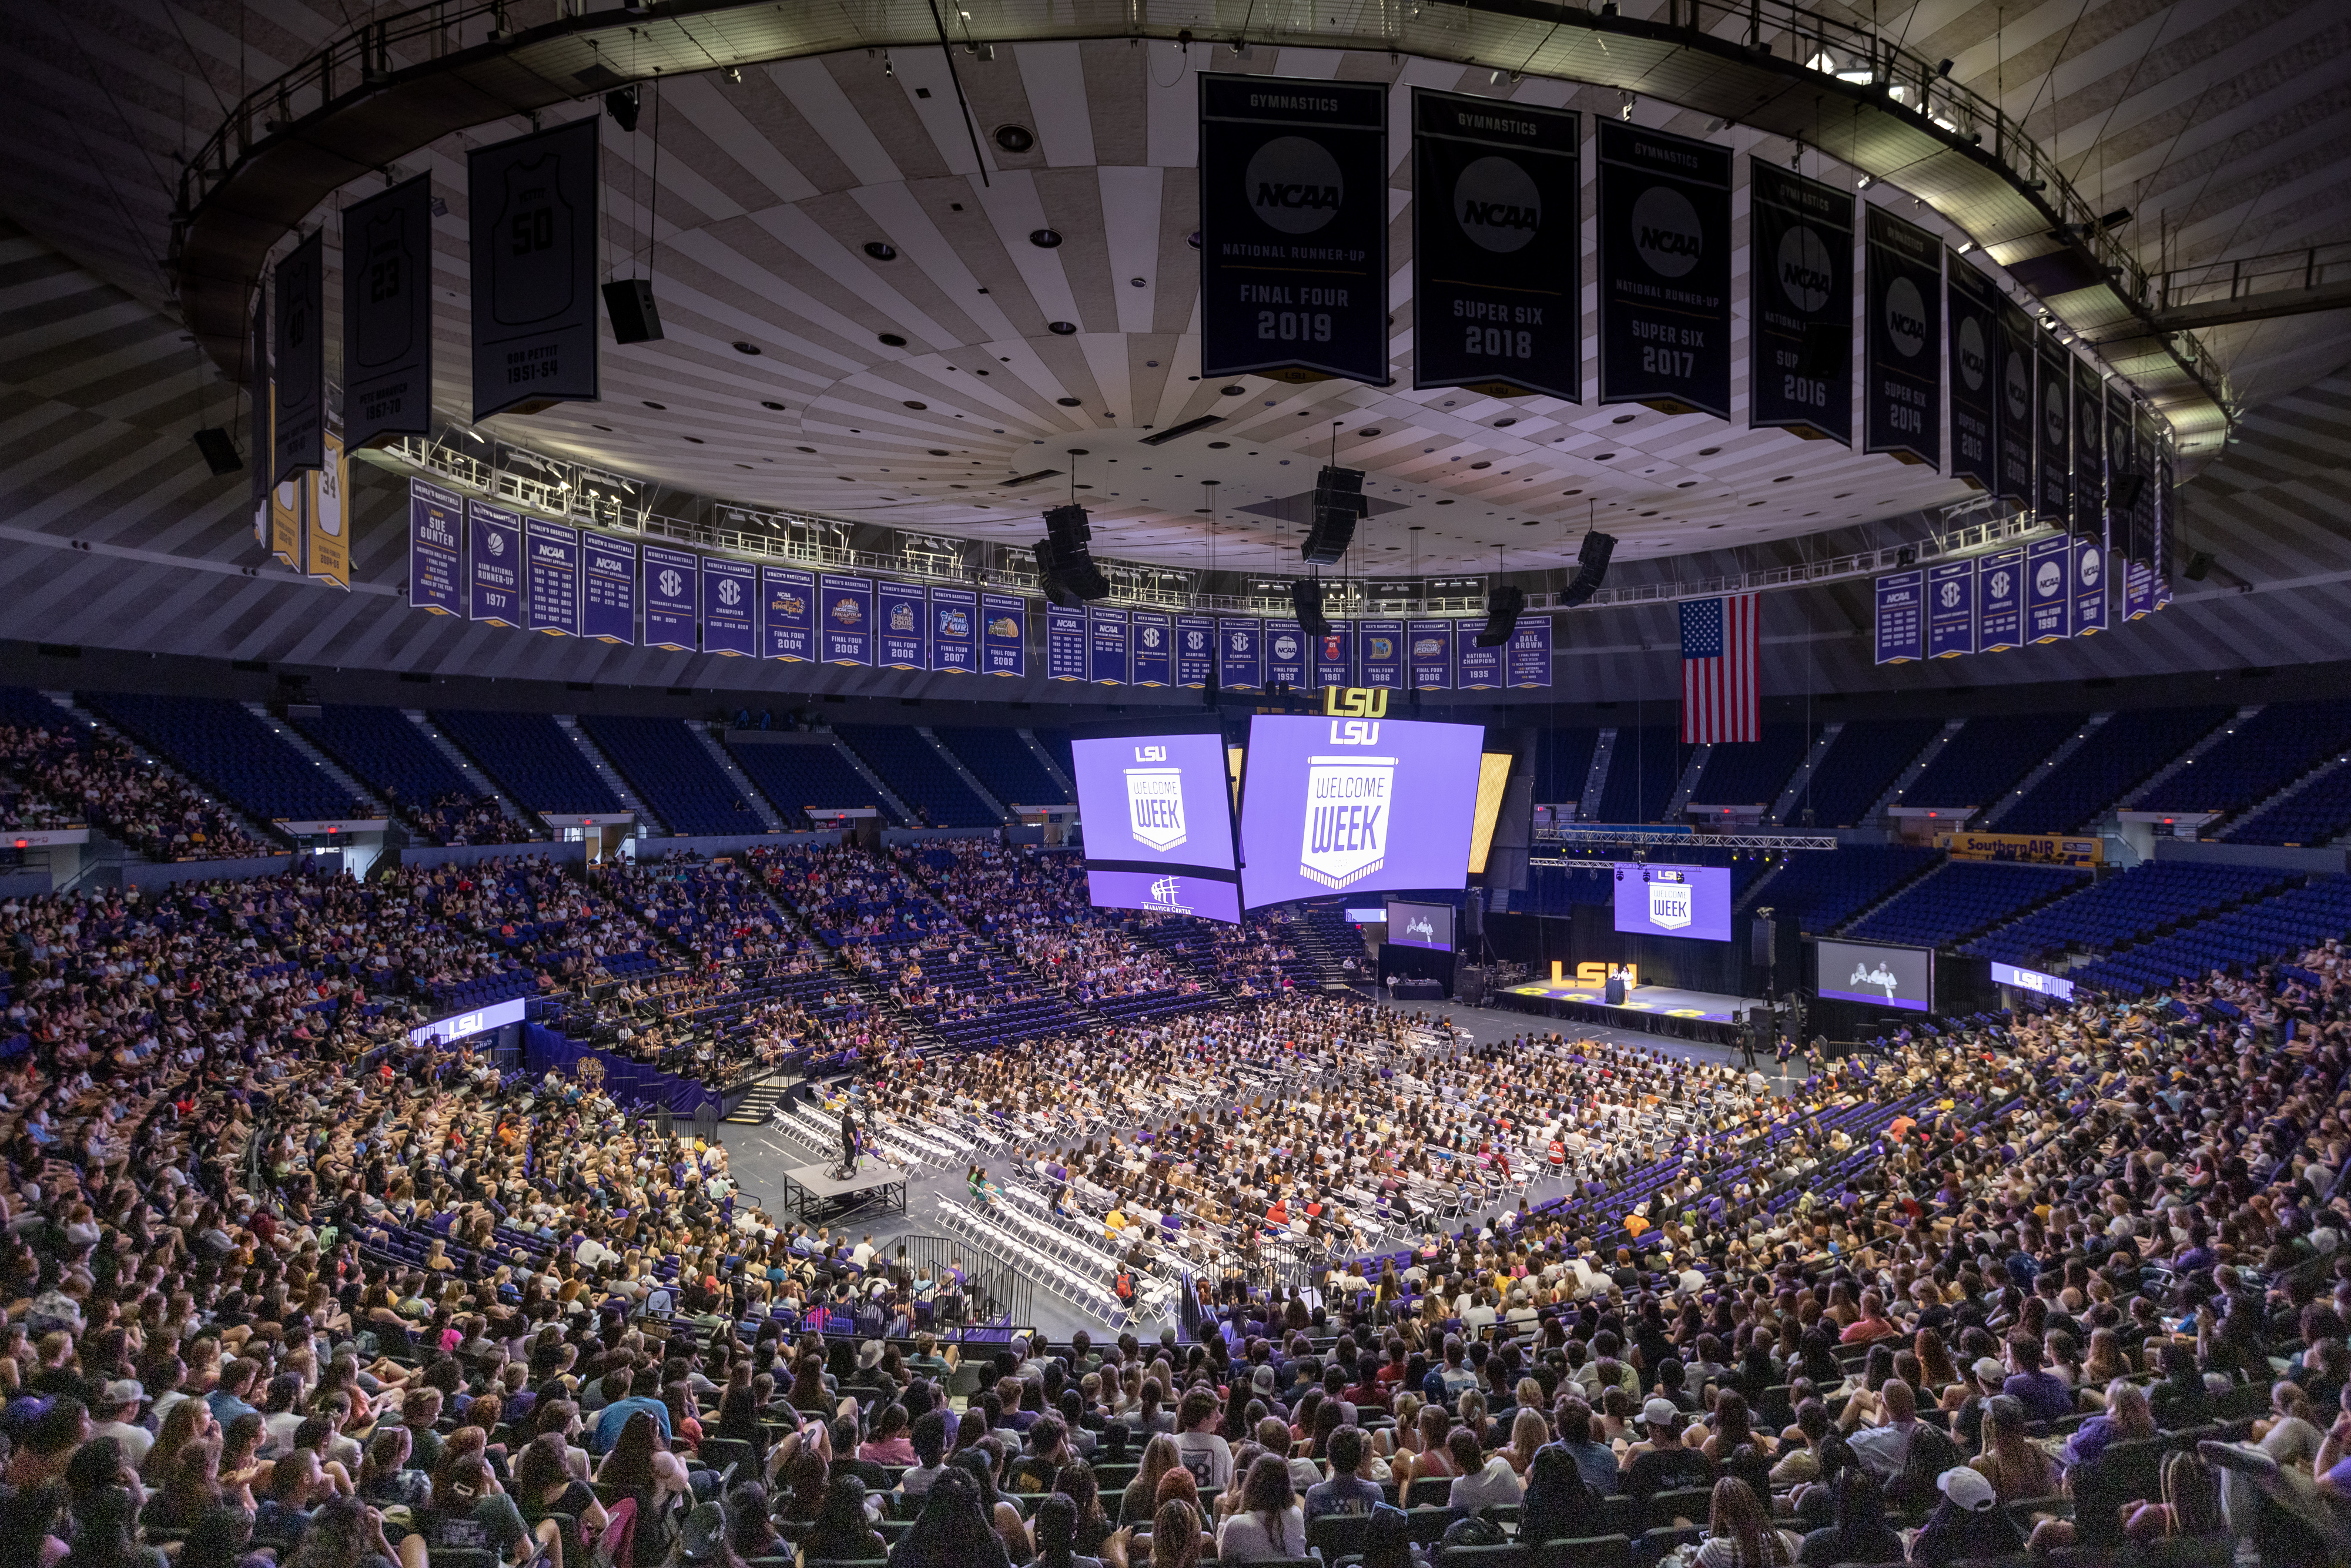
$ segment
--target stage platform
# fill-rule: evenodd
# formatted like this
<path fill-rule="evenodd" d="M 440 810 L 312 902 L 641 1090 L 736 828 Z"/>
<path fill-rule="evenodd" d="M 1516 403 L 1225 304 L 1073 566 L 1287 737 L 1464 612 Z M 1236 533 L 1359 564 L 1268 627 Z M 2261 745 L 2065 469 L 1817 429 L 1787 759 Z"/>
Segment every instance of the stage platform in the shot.
<path fill-rule="evenodd" d="M 809 1165 L 783 1169 L 782 1207 L 790 1217 L 810 1224 L 831 1224 L 860 1216 L 905 1213 L 908 1172 L 882 1163 L 869 1155 L 862 1157 L 855 1176 L 843 1177 L 835 1164 Z"/>
<path fill-rule="evenodd" d="M 1538 1015 L 1638 1030 L 1729 1045 L 1738 1044 L 1734 1013 L 1762 1005 L 1760 999 L 1652 986 L 1636 987 L 1621 1005 L 1610 1006 L 1601 987 L 1562 980 L 1531 982 L 1495 993 L 1496 1002 Z"/>

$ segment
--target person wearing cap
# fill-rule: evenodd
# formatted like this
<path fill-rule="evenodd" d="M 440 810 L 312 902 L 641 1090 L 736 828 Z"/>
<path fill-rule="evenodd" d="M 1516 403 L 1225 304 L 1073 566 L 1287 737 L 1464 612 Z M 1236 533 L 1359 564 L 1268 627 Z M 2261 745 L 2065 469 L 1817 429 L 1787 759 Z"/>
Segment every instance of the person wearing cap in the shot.
<path fill-rule="evenodd" d="M 145 1397 L 143 1387 L 136 1380 L 118 1379 L 104 1383 L 91 1409 L 92 1424 L 90 1430 L 91 1437 L 110 1437 L 117 1439 L 125 1458 L 134 1469 L 142 1464 L 155 1437 L 135 1421 Z"/>
<path fill-rule="evenodd" d="M 2006 1510 L 2001 1508 L 1991 1482 L 1973 1468 L 1959 1466 L 1939 1473 L 1936 1484 L 1941 1498 L 1910 1546 L 1910 1562 L 1923 1568 L 1941 1568 L 1959 1560 L 2000 1558 L 2024 1550 L 2024 1534 Z"/>
<path fill-rule="evenodd" d="M 1625 1491 L 1645 1500 L 1657 1493 L 1708 1485 L 1714 1478 L 1714 1466 L 1702 1452 L 1686 1446 L 1682 1437 L 1687 1417 L 1670 1399 L 1656 1396 L 1642 1406 L 1641 1420 L 1646 1440 L 1629 1446 L 1624 1457 Z"/>

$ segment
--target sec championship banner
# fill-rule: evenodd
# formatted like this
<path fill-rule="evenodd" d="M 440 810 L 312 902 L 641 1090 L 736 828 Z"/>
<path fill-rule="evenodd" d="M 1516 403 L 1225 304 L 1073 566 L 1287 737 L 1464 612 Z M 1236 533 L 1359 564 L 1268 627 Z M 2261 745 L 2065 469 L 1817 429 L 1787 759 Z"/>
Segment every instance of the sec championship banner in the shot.
<path fill-rule="evenodd" d="M 1265 687 L 1263 622 L 1254 619 L 1224 619 L 1217 622 L 1218 685 L 1225 690 L 1256 693 Z"/>
<path fill-rule="evenodd" d="M 390 437 L 431 434 L 432 322 L 431 175 L 420 174 L 344 209 L 341 217 L 343 283 L 343 413 L 346 441 L 356 451 Z"/>
<path fill-rule="evenodd" d="M 1873 206 L 1865 214 L 1866 284 L 1864 394 L 1865 451 L 1889 454 L 1912 463 L 1938 467 L 1940 461 L 1942 245 L 1934 234 Z"/>
<path fill-rule="evenodd" d="M 1314 684 L 1320 687 L 1343 688 L 1354 685 L 1353 628 L 1352 622 L 1330 622 L 1327 631 L 1312 641 L 1312 670 Z"/>
<path fill-rule="evenodd" d="M 1407 653 L 1410 690 L 1447 690 L 1451 685 L 1451 622 L 1441 620 L 1408 622 Z"/>
<path fill-rule="evenodd" d="M 1946 253 L 1945 267 L 1950 371 L 1948 390 L 1952 476 L 1982 491 L 1999 489 L 2000 311 L 2002 300 L 1997 286 L 1954 253 Z"/>
<path fill-rule="evenodd" d="M 1975 559 L 1937 563 L 1927 570 L 1927 653 L 1929 658 L 1944 658 L 1976 652 L 1976 563 Z"/>
<path fill-rule="evenodd" d="M 474 413 L 476 421 L 502 412 L 533 413 L 564 401 L 593 401 L 599 396 L 597 270 L 601 116 L 592 113 L 563 124 L 468 152 Z"/>
<path fill-rule="evenodd" d="M 520 514 L 470 497 L 466 504 L 469 568 L 469 615 L 472 620 L 511 628 L 520 628 L 524 623 L 521 589 L 523 546 Z"/>
<path fill-rule="evenodd" d="M 2085 360 L 2073 361 L 2073 530 L 2086 536 L 2102 536 L 2105 528 L 2105 481 L 2104 445 L 2104 401 L 2102 381 L 2097 371 Z"/>
<path fill-rule="evenodd" d="M 1540 394 L 1582 402 L 1580 355 L 1580 117 L 1570 111 L 1416 88 L 1412 95 L 1414 134 L 1415 388 L 1461 386 L 1501 397 Z"/>
<path fill-rule="evenodd" d="M 580 529 L 534 517 L 525 521 L 526 573 L 524 586 L 527 629 L 557 636 L 580 634 Z"/>
<path fill-rule="evenodd" d="M 1203 378 L 1261 372 L 1279 380 L 1332 375 L 1382 385 L 1389 382 L 1387 86 L 1384 83 L 1201 73 L 1198 168 Z"/>
<path fill-rule="evenodd" d="M 1989 553 L 1979 559 L 1977 570 L 1978 599 L 1977 645 L 1978 652 L 2005 651 L 2023 645 L 2024 550 L 2017 547 Z"/>
<path fill-rule="evenodd" d="M 643 606 L 643 644 L 647 647 L 692 652 L 699 649 L 699 558 L 695 553 L 648 543 L 642 548 L 641 597 Z"/>
<path fill-rule="evenodd" d="M 1268 689 L 1285 687 L 1302 690 L 1310 685 L 1310 652 L 1302 629 L 1297 621 L 1269 620 L 1264 624 L 1266 678 Z"/>
<path fill-rule="evenodd" d="M 1875 583 L 1875 661 L 1878 665 L 1919 661 L 1926 656 L 1923 607 L 1924 572 L 1917 570 L 1880 577 Z"/>
<path fill-rule="evenodd" d="M 871 666 L 874 661 L 875 584 L 871 578 L 825 575 L 820 578 L 819 599 L 820 634 L 822 661 L 828 664 Z"/>
<path fill-rule="evenodd" d="M 410 521 L 409 599 L 413 606 L 440 614 L 463 617 L 465 613 L 461 524 L 464 503 L 458 496 L 422 479 L 412 478 L 410 485 Z"/>
<path fill-rule="evenodd" d="M 637 561 L 634 543 L 585 530 L 581 535 L 580 636 L 615 645 L 633 645 L 636 632 Z"/>
<path fill-rule="evenodd" d="M 702 646 L 705 653 L 752 659 L 759 653 L 758 570 L 752 563 L 718 557 L 704 557 L 701 565 L 701 593 Z"/>
<path fill-rule="evenodd" d="M 1552 685 L 1553 658 L 1553 621 L 1549 615 L 1521 620 L 1514 629 L 1506 649 L 1508 684 L 1514 688 L 1547 688 Z"/>
<path fill-rule="evenodd" d="M 276 402 L 271 476 L 281 483 L 322 465 L 326 420 L 325 320 L 323 308 L 323 229 L 302 240 L 274 269 Z"/>
<path fill-rule="evenodd" d="M 1731 154 L 1727 149 L 1609 120 L 1598 121 L 1600 382 L 1602 403 L 1637 402 L 1670 413 L 1705 412 L 1729 418 L 1731 350 Z"/>
<path fill-rule="evenodd" d="M 1361 685 L 1369 689 L 1400 689 L 1404 685 L 1405 623 L 1399 621 L 1368 621 L 1359 623 L 1358 664 Z"/>
<path fill-rule="evenodd" d="M 1173 670 L 1175 685 L 1189 689 L 1205 689 L 1214 681 L 1217 636 L 1217 625 L 1213 618 L 1203 615 L 1177 615 L 1174 623 L 1176 649 Z"/>
<path fill-rule="evenodd" d="M 816 627 L 814 574 L 806 570 L 763 564 L 761 568 L 761 646 L 763 658 L 789 662 L 816 662 L 819 657 Z"/>
<path fill-rule="evenodd" d="M 2102 534 L 2076 537 L 2072 553 L 2071 580 L 2073 629 L 2074 636 L 2088 636 L 2107 629 L 2109 622 L 2110 579 L 2105 545 Z"/>
<path fill-rule="evenodd" d="M 1132 660 L 1130 673 L 1131 683 L 1138 686 L 1163 687 L 1174 685 L 1174 653 L 1172 620 L 1166 612 L 1138 610 L 1131 613 Z"/>
<path fill-rule="evenodd" d="M 2017 306 L 2003 300 L 1998 313 L 2001 357 L 1998 403 L 1998 497 L 2022 508 L 2032 508 L 2036 498 L 2034 465 L 2038 441 L 2034 393 L 2038 382 L 2034 329 L 2029 318 Z"/>
<path fill-rule="evenodd" d="M 1029 601 L 1015 595 L 983 593 L 981 597 L 982 628 L 982 670 L 987 674 L 1020 678 L 1027 674 L 1026 647 Z"/>
<path fill-rule="evenodd" d="M 2074 540 L 2062 534 L 2033 541 L 2026 547 L 2024 585 L 2025 633 L 2030 643 L 2043 643 L 2069 637 L 2072 633 L 2071 617 L 2072 602 L 2071 559 Z"/>
<path fill-rule="evenodd" d="M 1750 321 L 1752 329 L 1750 423 L 1757 427 L 1790 428 L 1809 436 L 1852 444 L 1853 195 L 1833 186 L 1792 173 L 1750 154 Z"/>
<path fill-rule="evenodd" d="M 1476 620 L 1453 621 L 1455 687 L 1463 690 L 1497 690 L 1504 684 L 1500 647 L 1478 647 L 1476 639 L 1483 625 Z"/>
<path fill-rule="evenodd" d="M 975 590 L 934 585 L 929 591 L 930 669 L 946 673 L 976 673 L 978 668 L 978 595 Z"/>
<path fill-rule="evenodd" d="M 2038 333 L 2038 498 L 2036 508 L 2043 521 L 2061 528 L 2068 526 L 2072 504 L 2072 446 L 2071 414 L 2073 401 L 2064 354 L 2053 337 Z"/>
<path fill-rule="evenodd" d="M 322 460 L 319 469 L 308 476 L 305 528 L 305 572 L 311 580 L 347 590 L 350 587 L 348 492 L 349 464 L 342 440 L 330 432 L 321 440 Z"/>
<path fill-rule="evenodd" d="M 1123 685 L 1129 681 L 1129 624 L 1125 611 L 1099 605 L 1087 606 L 1088 679 L 1096 685 Z"/>
<path fill-rule="evenodd" d="M 915 671 L 927 668 L 926 601 L 923 587 L 883 580 L 876 584 L 875 608 L 878 622 L 876 664 L 878 667 Z"/>
<path fill-rule="evenodd" d="M 1086 613 L 1082 607 L 1066 607 L 1049 604 L 1046 612 L 1045 653 L 1047 679 L 1056 681 L 1082 682 L 1088 679 L 1089 665 Z"/>

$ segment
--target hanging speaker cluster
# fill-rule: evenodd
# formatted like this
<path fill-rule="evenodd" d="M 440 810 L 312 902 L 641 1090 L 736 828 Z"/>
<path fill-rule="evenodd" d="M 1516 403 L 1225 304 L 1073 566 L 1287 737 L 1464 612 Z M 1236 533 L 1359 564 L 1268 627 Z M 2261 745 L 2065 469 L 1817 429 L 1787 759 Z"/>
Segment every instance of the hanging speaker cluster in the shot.
<path fill-rule="evenodd" d="M 1479 647 L 1497 647 L 1507 643 L 1525 606 L 1526 594 L 1521 588 L 1511 585 L 1499 585 L 1491 590 L 1488 595 L 1489 613 L 1487 623 L 1475 638 L 1475 644 Z"/>
<path fill-rule="evenodd" d="M 1333 564 L 1340 561 L 1351 544 L 1358 520 L 1367 514 L 1368 503 L 1363 493 L 1364 472 L 1326 465 L 1320 471 L 1311 497 L 1311 515 L 1308 535 L 1301 547 L 1301 559 L 1312 564 Z"/>
<path fill-rule="evenodd" d="M 1319 580 L 1300 579 L 1291 580 L 1289 590 L 1293 610 L 1301 630 L 1310 640 L 1322 638 L 1330 629 L 1324 613 L 1322 592 Z"/>
<path fill-rule="evenodd" d="M 1050 509 L 1043 515 L 1049 535 L 1033 548 L 1049 601 L 1065 606 L 1106 597 L 1112 589 L 1101 567 L 1091 559 L 1091 523 L 1084 508 L 1073 503 Z"/>
<path fill-rule="evenodd" d="M 1563 592 L 1562 601 L 1563 607 L 1572 608 L 1586 603 L 1603 585 L 1616 540 L 1613 537 L 1595 531 L 1587 532 L 1580 547 L 1578 571 Z"/>

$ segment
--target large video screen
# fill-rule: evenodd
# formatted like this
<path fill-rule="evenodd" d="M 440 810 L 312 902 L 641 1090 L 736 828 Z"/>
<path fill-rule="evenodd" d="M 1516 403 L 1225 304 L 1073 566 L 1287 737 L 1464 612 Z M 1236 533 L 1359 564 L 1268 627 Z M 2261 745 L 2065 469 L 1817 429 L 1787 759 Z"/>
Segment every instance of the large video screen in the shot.
<path fill-rule="evenodd" d="M 1111 862 L 1124 867 L 1165 867 L 1233 873 L 1235 861 L 1223 742 L 1217 733 L 1162 733 L 1072 740 L 1072 757 L 1087 864 Z"/>
<path fill-rule="evenodd" d="M 1931 1011 L 1933 1004 L 1933 949 L 1893 946 L 1823 939 L 1818 942 L 1818 994 L 1823 998 L 1851 1001 L 1903 1010 Z"/>
<path fill-rule="evenodd" d="M 1174 871 L 1160 873 L 1091 869 L 1087 872 L 1090 903 L 1099 908 L 1126 908 L 1194 916 L 1230 924 L 1240 923 L 1239 888 L 1236 883 Z"/>
<path fill-rule="evenodd" d="M 1484 727 L 1403 720 L 1259 715 L 1251 722 L 1241 814 L 1244 904 L 1252 907 L 1347 891 L 1465 887 Z"/>
<path fill-rule="evenodd" d="M 1731 915 L 1731 874 L 1729 868 L 1617 862 L 1614 867 L 1614 925 L 1618 933 L 1729 941 Z"/>
<path fill-rule="evenodd" d="M 1453 950 L 1455 909 L 1452 905 L 1389 901 L 1385 906 L 1388 942 L 1395 944 L 1447 951 Z"/>

